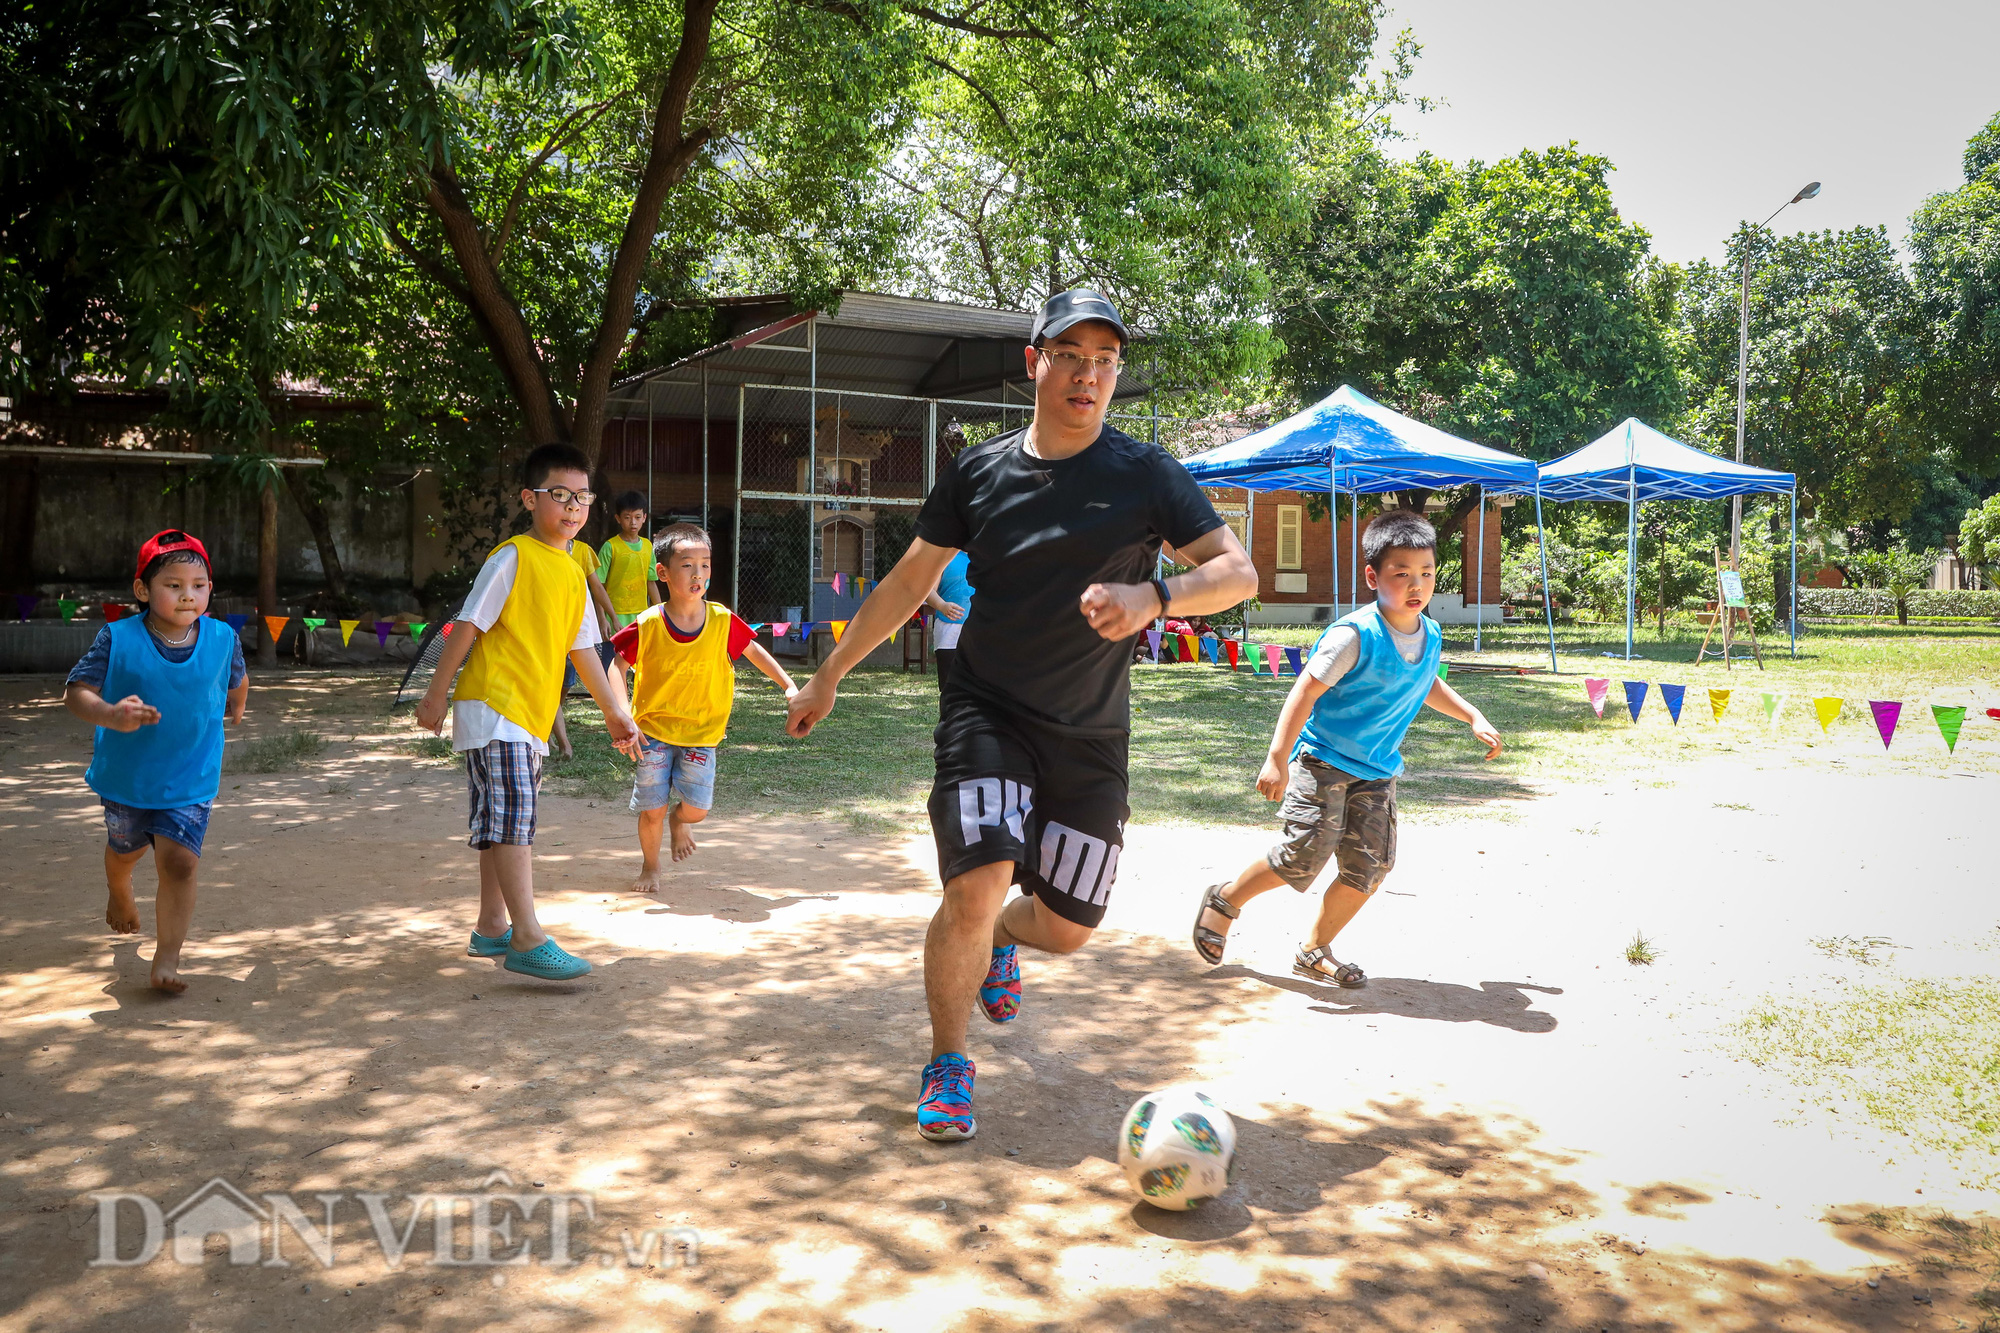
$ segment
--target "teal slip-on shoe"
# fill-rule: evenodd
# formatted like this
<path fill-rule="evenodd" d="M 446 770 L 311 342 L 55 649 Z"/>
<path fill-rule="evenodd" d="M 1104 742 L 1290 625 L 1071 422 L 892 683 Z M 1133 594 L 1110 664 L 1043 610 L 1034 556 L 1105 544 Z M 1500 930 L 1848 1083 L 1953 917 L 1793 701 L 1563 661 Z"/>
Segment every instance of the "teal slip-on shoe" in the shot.
<path fill-rule="evenodd" d="M 506 970 L 553 981 L 569 980 L 589 973 L 593 968 L 589 962 L 566 952 L 551 939 L 545 939 L 540 945 L 525 951 L 509 949 L 503 965 Z"/>
<path fill-rule="evenodd" d="M 470 939 L 467 949 L 467 956 L 488 958 L 498 957 L 508 952 L 511 944 L 512 930 L 511 926 L 498 937 L 483 936 L 476 931 L 471 932 Z"/>

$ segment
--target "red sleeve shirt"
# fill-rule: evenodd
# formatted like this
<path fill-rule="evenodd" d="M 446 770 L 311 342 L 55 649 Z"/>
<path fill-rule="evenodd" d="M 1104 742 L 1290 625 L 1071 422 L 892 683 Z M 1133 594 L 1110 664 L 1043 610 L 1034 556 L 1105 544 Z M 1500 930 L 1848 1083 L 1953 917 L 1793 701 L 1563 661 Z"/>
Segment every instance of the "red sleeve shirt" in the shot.
<path fill-rule="evenodd" d="M 748 624 L 732 613 L 729 617 L 728 656 L 731 661 L 740 659 L 747 647 L 755 641 L 756 634 Z M 614 650 L 629 664 L 636 664 L 639 650 L 639 624 L 635 622 L 617 631 L 611 640 Z M 701 630 L 692 635 L 681 632 L 663 612 L 660 621 L 677 642 L 690 642 L 699 637 Z"/>

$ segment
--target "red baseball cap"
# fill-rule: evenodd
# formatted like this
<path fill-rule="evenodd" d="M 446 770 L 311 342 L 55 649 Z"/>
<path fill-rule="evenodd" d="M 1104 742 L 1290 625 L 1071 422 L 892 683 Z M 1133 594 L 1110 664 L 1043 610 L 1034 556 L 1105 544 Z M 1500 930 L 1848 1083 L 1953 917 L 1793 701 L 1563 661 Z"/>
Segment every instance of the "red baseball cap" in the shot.
<path fill-rule="evenodd" d="M 143 579 L 146 568 L 155 558 L 178 551 L 190 551 L 199 556 L 206 567 L 211 563 L 204 545 L 196 538 L 178 529 L 170 529 L 159 532 L 142 545 L 138 555 L 135 579 Z"/>

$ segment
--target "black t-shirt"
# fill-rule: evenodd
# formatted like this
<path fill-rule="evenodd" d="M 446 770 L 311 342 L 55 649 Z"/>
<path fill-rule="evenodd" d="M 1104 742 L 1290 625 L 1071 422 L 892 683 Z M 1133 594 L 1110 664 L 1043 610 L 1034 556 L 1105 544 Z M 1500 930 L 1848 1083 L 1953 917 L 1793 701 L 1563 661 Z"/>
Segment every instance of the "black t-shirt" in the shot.
<path fill-rule="evenodd" d="M 916 535 L 935 545 L 967 551 L 969 580 L 977 589 L 960 639 L 949 685 L 1074 735 L 1115 735 L 1129 731 L 1129 672 L 1134 640 L 1106 641 L 1091 627 L 1080 610 L 1080 597 L 1092 583 L 1139 583 L 1153 577 L 1162 540 L 1180 549 L 1224 524 L 1182 465 L 1161 449 L 1106 426 L 1092 445 L 1067 459 L 1047 460 L 1027 454 L 1022 429 L 962 450 L 941 476 L 917 517 Z"/>

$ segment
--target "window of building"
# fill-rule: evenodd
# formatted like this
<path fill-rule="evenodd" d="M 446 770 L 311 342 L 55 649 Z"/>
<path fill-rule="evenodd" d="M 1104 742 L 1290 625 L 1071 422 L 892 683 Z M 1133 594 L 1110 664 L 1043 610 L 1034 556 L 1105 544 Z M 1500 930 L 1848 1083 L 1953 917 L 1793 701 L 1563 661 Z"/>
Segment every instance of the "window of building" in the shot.
<path fill-rule="evenodd" d="M 1303 519 L 1303 506 L 1279 505 L 1276 509 L 1275 540 L 1275 565 L 1280 570 L 1297 570 L 1303 567 L 1302 549 Z"/>
<path fill-rule="evenodd" d="M 862 528 L 857 524 L 843 520 L 830 523 L 823 530 L 822 577 L 830 578 L 834 573 L 842 573 L 859 578 L 863 573 L 863 547 Z"/>

